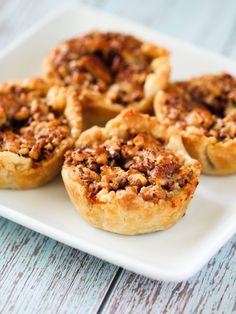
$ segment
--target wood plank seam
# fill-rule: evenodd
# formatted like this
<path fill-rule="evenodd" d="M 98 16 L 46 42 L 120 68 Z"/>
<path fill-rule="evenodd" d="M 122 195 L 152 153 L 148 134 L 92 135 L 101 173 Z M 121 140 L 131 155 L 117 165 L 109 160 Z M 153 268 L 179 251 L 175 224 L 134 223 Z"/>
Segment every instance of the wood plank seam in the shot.
<path fill-rule="evenodd" d="M 203 270 L 202 272 L 206 274 L 209 278 L 208 280 L 203 282 L 204 289 L 200 290 L 201 288 L 198 284 L 200 273 L 191 280 L 196 282 L 192 288 L 188 290 L 188 294 L 183 294 L 185 286 L 184 284 L 183 286 L 176 284 L 177 288 L 173 288 L 174 286 L 167 283 L 163 283 L 159 281 L 154 282 L 153 287 L 156 287 L 152 296 L 152 289 L 148 290 L 149 285 L 153 282 L 150 280 L 145 281 L 142 283 L 140 276 L 133 274 L 133 281 L 141 281 L 141 287 L 146 294 L 150 293 L 151 298 L 152 299 L 148 298 L 149 304 L 153 304 L 152 310 L 155 310 L 154 303 L 158 304 L 158 313 L 160 313 L 161 301 L 165 299 L 167 301 L 169 300 L 168 293 L 169 290 L 172 290 L 172 304 L 170 304 L 173 310 L 179 309 L 175 313 L 179 313 L 185 309 L 186 313 L 191 313 L 187 311 L 191 308 L 189 307 L 185 308 L 187 303 L 192 302 L 192 312 L 194 308 L 194 313 L 208 313 L 212 311 L 206 312 L 205 311 L 209 310 L 209 304 L 211 304 L 209 299 L 212 292 L 216 295 L 216 301 L 217 299 L 217 293 L 221 294 L 220 289 L 221 285 L 224 287 L 224 291 L 220 299 L 226 298 L 223 303 L 227 303 L 227 297 L 229 297 L 229 293 L 228 288 L 224 286 L 220 283 L 220 279 L 217 279 L 220 272 L 222 280 L 228 273 L 228 282 L 232 282 L 231 283 L 231 287 L 236 286 L 232 284 L 233 281 L 235 284 L 234 276 L 235 272 L 230 272 L 229 265 L 233 265 L 236 261 L 233 261 L 233 254 L 235 254 L 235 250 L 236 240 L 232 250 L 234 250 L 231 255 L 222 255 L 223 257 L 218 256 L 217 261 L 227 259 L 231 260 L 231 264 L 218 264 L 218 272 L 215 272 L 214 276 L 209 277 L 210 271 L 208 268 L 208 273 Z M 4 27 L 6 21 L 11 21 L 15 12 L 14 7 L 18 7 L 26 12 L 28 11 L 33 13 L 33 9 L 28 7 L 30 6 L 25 6 L 24 2 L 18 1 L 11 5 L 11 1 L 5 2 L 0 0 L 0 9 L 1 17 L 8 16 L 7 17 L 0 19 L 1 33 L 3 39 L 3 43 L 8 42 L 10 38 L 16 37 L 20 32 L 18 29 L 28 26 L 26 22 L 18 23 L 14 22 L 15 28 L 11 26 L 11 22 L 7 23 L 7 27 Z M 123 272 L 126 272 L 126 277 L 128 272 L 119 267 L 114 273 L 109 283 L 108 287 L 106 291 L 99 300 L 97 313 L 110 313 L 106 306 L 108 303 L 113 293 L 113 299 L 117 293 L 114 294 L 119 287 L 117 282 L 119 281 L 121 277 Z M 160 24 L 164 23 L 167 17 L 171 12 L 175 12 L 175 7 L 173 4 L 175 1 L 169 0 L 167 0 L 167 4 L 163 5 L 163 11 L 160 15 L 157 11 L 155 15 L 152 8 L 152 16 L 155 16 L 154 18 L 149 17 L 149 13 L 148 13 L 145 21 L 149 26 L 153 26 L 154 28 L 158 28 Z M 128 11 L 126 6 L 122 8 L 122 6 L 123 5 L 117 5 L 121 8 L 116 8 L 115 10 L 111 9 L 116 6 L 114 1 L 112 5 L 108 0 L 77 0 L 78 3 L 82 2 L 85 4 L 89 3 L 90 6 L 94 6 L 101 7 L 107 11 L 113 12 L 116 14 L 124 15 L 128 18 Z M 227 40 L 224 42 L 225 44 L 221 52 L 225 53 L 228 55 L 235 55 L 236 27 L 236 21 L 233 26 L 229 32 L 227 30 L 226 35 L 224 32 L 220 33 L 227 36 Z M 133 295 L 130 286 L 126 286 L 127 292 L 133 299 L 137 299 L 136 306 L 144 303 L 143 298 L 143 294 L 139 295 L 137 290 Z M 213 33 L 212 29 L 214 29 L 214 21 L 211 21 L 211 27 L 204 28 L 204 32 L 200 34 L 204 36 L 204 38 L 209 38 L 205 35 Z M 125 304 L 124 310 L 125 308 L 128 312 L 130 300 L 129 302 L 127 296 L 123 299 L 118 297 L 118 303 L 122 303 Z M 11 262 L 19 261 L 19 257 L 21 253 L 21 246 L 16 250 L 16 254 L 12 256 Z M 236 313 L 236 300 L 230 299 L 233 303 L 233 307 L 227 307 L 227 311 L 224 313 L 230 313 L 232 309 L 232 313 Z M 222 313 L 222 308 L 219 301 L 217 307 L 211 307 L 217 314 Z M 55 285 L 55 280 L 51 284 L 50 289 L 47 288 L 47 290 L 43 287 L 46 291 L 44 297 L 46 297 L 50 290 L 57 289 L 53 285 Z M 215 287 L 219 290 L 215 291 L 211 288 L 215 280 L 219 280 L 219 286 Z M 74 296 L 78 296 L 78 292 L 70 293 L 71 297 L 70 302 Z M 166 313 L 170 314 L 170 307 L 165 306 Z M 76 274 L 71 281 L 71 283 L 78 281 L 78 277 L 76 280 Z M 158 8 L 161 7 L 161 3 L 165 1 L 157 0 L 158 4 Z M 67 298 L 67 294 L 69 293 L 69 288 L 62 291 L 66 291 L 66 295 L 63 299 Z M 210 262 L 213 266 L 216 261 L 214 257 Z M 140 21 L 143 19 L 137 14 L 136 20 Z M 30 289 L 26 287 L 27 283 L 26 281 L 22 289 Z M 152 7 L 154 4 L 149 3 L 143 6 L 148 6 Z M 11 272 L 16 268 L 16 264 L 11 267 Z M 173 299 L 178 304 L 173 308 Z M 198 36 L 197 44 L 201 45 L 201 42 Z M 202 295 L 197 303 L 198 293 Z M 138 307 L 131 307 L 137 313 Z M 85 313 L 80 311 L 84 310 L 85 312 L 85 308 L 79 308 L 80 313 Z M 205 310 L 201 307 L 203 302 L 205 305 Z M 96 301 L 92 297 L 91 304 L 92 304 Z M 178 7 L 178 2 L 184 2 L 182 1 L 176 1 L 176 7 Z M 42 274 L 40 278 L 48 278 Z M 48 4 L 47 4 L 48 9 L 53 6 Z M 189 294 L 194 292 L 194 298 Z M 48 302 L 44 299 L 42 305 Z M 62 0 L 58 0 L 57 6 L 59 2 L 65 2 Z M 11 35 L 13 28 L 15 35 Z M 69 309 L 74 313 L 71 307 L 71 302 Z M 158 295 L 162 295 L 162 298 L 157 298 Z M 179 29 L 182 31 L 183 28 L 180 25 Z M 11 283 L 11 278 L 6 280 Z M 59 268 L 55 266 L 55 272 Z M 147 308 L 147 304 L 144 304 L 146 310 Z M 7 286 L 5 282 L 3 288 Z M 56 4 L 55 0 L 51 2 Z M 28 276 L 27 281 L 31 278 Z M 130 5 L 127 1 L 126 5 Z M 182 305 L 180 303 L 183 298 Z M 74 302 L 78 303 L 78 299 Z M 44 8 L 43 12 L 47 11 Z M 193 37 L 193 41 L 195 41 L 194 36 Z M 131 3 L 135 3 L 132 0 Z M 106 6 L 110 6 L 107 9 Z M 39 15 L 39 12 L 35 17 Z M 164 26 L 162 30 L 164 32 Z M 224 271 L 221 271 L 223 267 Z M 230 294 L 232 299 L 232 292 L 231 294 Z M 80 297 L 84 297 L 82 294 Z M 179 295 L 179 298 L 175 297 Z M 41 5 L 43 8 L 43 3 Z M 26 240 L 28 238 L 23 238 Z M 123 286 L 125 284 L 122 282 Z M 91 284 L 90 288 L 93 286 Z M 193 300 L 195 298 L 196 302 Z M 3 44 L 0 45 L 3 47 Z M 210 49 L 210 46 L 207 48 Z M 225 265 L 225 268 L 222 266 Z M 19 12 L 20 10 L 17 8 Z M 219 39 L 220 37 L 218 33 Z M 32 270 L 33 272 L 34 266 Z M 76 310 L 74 307 L 74 311 Z M 59 303 L 62 304 L 63 302 Z M 26 1 L 29 2 L 29 0 Z M 213 6 L 213 0 L 212 3 Z M 197 14 L 197 12 L 194 13 Z M 9 270 L 6 271 L 9 272 Z"/>
<path fill-rule="evenodd" d="M 106 305 L 108 300 L 109 300 L 111 294 L 115 288 L 117 283 L 120 278 L 122 273 L 124 270 L 123 268 L 119 267 L 119 268 L 116 273 L 116 274 L 113 279 L 105 295 L 104 296 L 99 308 L 98 309 L 97 314 L 99 314 L 103 313 L 103 310 Z"/>

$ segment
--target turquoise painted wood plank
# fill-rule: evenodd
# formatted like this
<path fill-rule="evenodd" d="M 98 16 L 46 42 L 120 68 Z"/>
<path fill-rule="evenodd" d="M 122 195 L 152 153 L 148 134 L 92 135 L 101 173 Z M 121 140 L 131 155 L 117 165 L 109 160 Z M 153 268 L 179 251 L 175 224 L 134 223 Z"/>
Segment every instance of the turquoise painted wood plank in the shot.
<path fill-rule="evenodd" d="M 162 313 L 212 313 L 219 313 L 226 308 L 226 313 L 231 313 L 233 301 L 232 296 L 235 291 L 235 239 L 228 242 L 217 256 L 199 274 L 189 281 L 175 285 L 152 280 L 127 272 L 117 272 L 117 268 L 92 257 L 63 245 L 12 223 L 7 222 L 9 231 L 0 236 L 1 249 L 0 254 L 0 283 L 0 312 L 5 303 L 4 313 L 67 313 L 84 313 L 98 310 L 107 313 L 114 311 L 118 313 L 126 313 L 132 309 L 136 313 L 145 313 L 149 312 Z M 152 0 L 144 2 L 140 0 L 90 0 L 86 1 L 46 0 L 35 1 L 25 0 L 4 1 L 0 0 L 0 49 L 4 47 L 21 33 L 50 11 L 61 4 L 71 2 L 79 2 L 91 4 L 110 12 L 133 19 L 146 25 L 213 50 L 225 53 L 236 58 L 236 13 L 234 0 L 227 0 L 223 2 L 219 0 L 196 1 L 178 0 Z M 236 303 L 233 309 L 236 313 Z M 228 307 L 227 300 L 231 300 Z"/>
<path fill-rule="evenodd" d="M 104 312 L 119 313 L 231 313 L 236 312 L 235 296 L 236 294 L 236 264 L 235 245 L 236 237 L 224 247 L 220 253 L 214 257 L 204 269 L 189 281 L 177 284 L 159 282 L 150 280 L 144 277 L 135 275 L 127 271 L 123 271 L 104 307 Z M 178 1 L 169 1 L 167 0 L 163 6 L 163 1 L 157 1 L 155 4 L 161 8 L 159 12 L 149 3 L 145 7 L 142 19 L 135 14 L 138 10 L 137 1 L 134 11 L 119 8 L 117 3 L 113 7 L 113 2 L 108 4 L 106 8 L 110 11 L 133 18 L 151 26 L 156 29 L 202 46 L 215 51 L 234 56 L 232 52 L 236 46 L 236 35 L 235 28 L 236 12 L 235 8 L 236 2 L 231 0 L 225 1 L 223 7 L 221 1 L 186 1 L 182 0 Z M 150 4 L 151 10 L 147 9 Z M 133 5 L 135 1 L 131 1 Z"/>
<path fill-rule="evenodd" d="M 223 52 L 230 55 L 230 50 L 232 49 L 225 50 L 225 46 L 228 41 L 231 41 L 231 32 L 236 22 L 236 2 L 233 0 L 226 0 L 223 2 L 220 0 L 201 0 L 195 1 L 177 0 L 179 1 L 165 0 L 149 1 L 145 3 L 141 0 L 132 0 L 128 1 L 124 0 L 118 1 L 110 1 L 106 2 L 104 7 L 107 11 L 115 13 L 135 20 L 153 28 L 179 38 L 192 42 L 205 48 L 213 50 L 217 52 Z M 230 44 L 236 46 L 236 41 Z"/>
<path fill-rule="evenodd" d="M 79 313 L 82 308 L 84 313 L 95 313 L 99 307 L 115 275 L 118 268 L 110 264 L 43 236 L 26 228 L 20 226 L 5 219 L 0 218 L 0 243 L 1 247 L 0 254 L 0 313 Z"/>
<path fill-rule="evenodd" d="M 219 251 L 200 272 L 191 279 L 177 284 L 151 280 L 124 270 L 118 280 L 103 309 L 104 313 L 162 313 L 174 314 L 181 313 L 192 313 L 196 314 L 201 313 L 210 314 L 208 313 L 227 314 L 236 312 L 236 235 L 230 242 Z"/>
<path fill-rule="evenodd" d="M 32 2 L 28 0 L 17 0 L 13 1 L 0 1 L 0 49 L 8 43 L 46 14 L 54 9 L 54 8 L 67 3 L 82 3 L 94 5 L 105 10 L 137 21 L 155 29 L 202 46 L 208 49 L 216 51 L 231 56 L 236 56 L 236 19 L 235 15 L 236 9 L 236 0 L 225 0 L 223 4 L 221 0 L 197 0 L 192 1 L 180 0 L 176 1 L 170 0 L 153 0 L 149 1 L 144 4 L 142 0 L 121 0 L 117 1 L 113 0 L 67 0 L 58 0 Z"/>
<path fill-rule="evenodd" d="M 206 1 L 202 0 L 194 1 L 189 1 L 181 0 L 175 2 L 175 6 L 173 6 L 169 16 L 165 19 L 159 25 L 160 30 L 161 30 L 175 36 L 202 46 L 209 49 L 219 52 L 222 52 L 229 33 L 233 26 L 235 20 L 236 2 L 231 0 L 224 1 L 224 5 L 222 5 L 222 1 L 218 0 L 210 0 Z M 155 24 L 157 28 L 158 24 Z"/>

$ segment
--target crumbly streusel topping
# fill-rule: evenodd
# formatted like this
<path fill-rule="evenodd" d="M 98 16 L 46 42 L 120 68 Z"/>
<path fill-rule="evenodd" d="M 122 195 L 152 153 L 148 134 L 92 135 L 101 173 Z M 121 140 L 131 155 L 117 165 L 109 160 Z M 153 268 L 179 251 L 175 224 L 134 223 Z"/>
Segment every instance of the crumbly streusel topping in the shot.
<path fill-rule="evenodd" d="M 102 143 L 95 143 L 90 147 L 85 146 L 73 151 L 67 151 L 65 164 L 69 166 L 74 166 L 77 173 L 80 179 L 86 187 L 88 192 L 87 196 L 90 201 L 95 201 L 98 193 L 102 190 L 110 191 L 114 191 L 131 189 L 146 201 L 150 201 L 157 202 L 161 199 L 166 199 L 182 188 L 192 179 L 193 173 L 192 167 L 186 165 L 183 157 L 178 156 L 174 153 L 165 148 L 165 144 L 146 133 L 131 134 L 128 139 L 122 139 L 115 137 L 108 139 Z"/>
<path fill-rule="evenodd" d="M 146 54 L 142 49 L 143 42 L 129 35 L 109 32 L 105 33 L 93 32 L 86 35 L 66 41 L 55 50 L 52 56 L 51 62 L 58 79 L 62 80 L 66 84 L 71 84 L 82 90 L 86 88 L 102 93 L 106 93 L 112 102 L 123 104 L 124 106 L 135 101 L 139 101 L 144 97 L 143 88 L 146 77 L 151 71 L 150 66 L 152 58 Z M 160 48 L 160 54 L 168 54 L 164 49 Z"/>
<path fill-rule="evenodd" d="M 7 92 L 0 92 L 0 152 L 7 151 L 13 152 L 25 157 L 30 157 L 33 161 L 38 162 L 49 158 L 60 144 L 62 140 L 69 136 L 70 130 L 65 118 L 61 112 L 53 110 L 48 104 L 46 98 L 46 91 L 34 89 L 12 85 Z"/>
<path fill-rule="evenodd" d="M 183 81 L 170 84 L 167 90 L 167 97 L 166 104 L 163 108 L 163 114 L 168 117 L 169 120 L 178 127 L 184 129 L 188 126 L 195 126 L 203 130 L 206 136 L 215 136 L 219 141 L 235 138 L 236 134 L 235 114 L 236 110 L 236 79 L 228 74 L 225 73 L 217 75 L 208 75 L 188 81 Z M 231 113 L 229 110 L 231 107 Z"/>

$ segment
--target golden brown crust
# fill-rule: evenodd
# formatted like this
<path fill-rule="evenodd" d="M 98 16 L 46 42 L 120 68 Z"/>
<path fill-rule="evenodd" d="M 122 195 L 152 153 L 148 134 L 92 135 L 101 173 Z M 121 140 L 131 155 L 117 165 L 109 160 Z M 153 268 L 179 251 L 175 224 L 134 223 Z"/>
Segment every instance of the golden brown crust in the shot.
<path fill-rule="evenodd" d="M 219 142 L 213 137 L 207 137 L 202 134 L 200 134 L 195 130 L 193 129 L 183 134 L 183 142 L 187 150 L 192 157 L 200 161 L 202 165 L 202 172 L 209 175 L 220 175 L 220 176 L 232 174 L 236 172 L 236 139 L 231 139 L 225 142 Z"/>
<path fill-rule="evenodd" d="M 85 128 L 95 125 L 103 125 L 110 119 L 114 117 L 121 112 L 124 108 L 131 107 L 141 112 L 152 112 L 152 100 L 157 90 L 165 88 L 169 79 L 170 67 L 168 58 L 169 54 L 167 50 L 149 43 L 143 42 L 129 35 L 107 32 L 109 33 L 94 32 L 64 42 L 54 49 L 45 60 L 43 64 L 43 69 L 44 75 L 49 82 L 68 85 L 72 85 L 80 91 L 80 100 L 83 106 L 84 122 Z"/>
<path fill-rule="evenodd" d="M 161 123 L 163 127 L 168 128 L 170 135 L 173 127 L 181 130 L 183 142 L 189 154 L 194 158 L 200 161 L 202 165 L 202 172 L 211 175 L 228 175 L 236 172 L 236 83 L 236 79 L 228 74 L 223 73 L 218 75 L 209 75 L 182 82 L 177 82 L 169 85 L 165 92 L 161 91 L 156 94 L 154 102 L 154 109 L 156 116 Z"/>
<path fill-rule="evenodd" d="M 27 189 L 37 187 L 47 183 L 60 171 L 63 161 L 64 152 L 73 145 L 75 139 L 80 133 L 82 126 L 81 109 L 76 92 L 70 88 L 60 87 L 49 87 L 47 83 L 38 78 L 33 78 L 21 82 L 5 83 L 0 86 L 0 115 L 1 119 L 0 126 L 0 188 Z"/>
<path fill-rule="evenodd" d="M 77 149 L 66 153 L 66 159 L 62 171 L 63 179 L 70 198 L 81 215 L 93 225 L 99 228 L 113 232 L 124 234 L 134 234 L 150 232 L 165 229 L 176 223 L 179 218 L 183 216 L 197 185 L 200 171 L 200 164 L 189 157 L 184 148 L 179 134 L 175 132 L 167 144 L 163 132 L 155 118 L 139 113 L 132 109 L 127 109 L 115 118 L 107 123 L 105 128 L 94 127 L 82 133 L 76 144 Z"/>

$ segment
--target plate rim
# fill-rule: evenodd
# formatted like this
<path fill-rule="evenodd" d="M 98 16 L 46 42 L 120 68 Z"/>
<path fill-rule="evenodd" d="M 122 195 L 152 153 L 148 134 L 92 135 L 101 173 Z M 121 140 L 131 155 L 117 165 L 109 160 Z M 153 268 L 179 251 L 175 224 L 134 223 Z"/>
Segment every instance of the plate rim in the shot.
<path fill-rule="evenodd" d="M 226 229 L 223 237 L 209 249 L 207 253 L 199 259 L 193 262 L 184 268 L 172 271 L 166 271 L 157 266 L 149 265 L 144 262 L 138 261 L 133 258 L 125 256 L 121 253 L 109 253 L 107 249 L 100 247 L 95 244 L 87 242 L 83 239 L 67 233 L 22 213 L 16 211 L 0 203 L 0 214 L 4 217 L 21 225 L 53 239 L 97 257 L 114 264 L 139 274 L 155 279 L 176 282 L 187 280 L 200 270 L 209 260 L 235 233 L 236 224 L 232 222 L 232 224 Z M 236 66 L 236 61 L 196 45 L 155 30 L 137 22 L 104 11 L 89 5 L 75 4 L 60 5 L 55 11 L 48 14 L 24 32 L 16 39 L 11 42 L 6 48 L 0 50 L 0 59 L 2 59 L 12 52 L 26 40 L 33 36 L 37 31 L 44 27 L 48 23 L 67 11 L 75 9 L 85 10 L 99 14 L 102 14 L 107 17 L 112 17 L 143 28 L 147 32 L 157 35 L 184 47 L 205 55 L 207 57 L 212 57 L 217 58 L 221 61 Z"/>
<path fill-rule="evenodd" d="M 109 250 L 101 247 L 93 243 L 89 243 L 85 240 L 69 234 L 45 223 L 16 211 L 4 205 L 0 204 L 0 213 L 3 217 L 19 224 L 29 229 L 67 245 L 82 251 L 113 264 L 144 276 L 157 280 L 162 280 L 172 282 L 177 282 L 187 280 L 196 274 L 209 260 L 235 233 L 235 225 L 233 219 L 231 225 L 225 229 L 224 237 L 221 237 L 219 241 L 207 249 L 205 255 L 201 255 L 201 259 L 195 259 L 192 263 L 187 265 L 183 268 L 174 270 L 173 272 L 164 270 L 160 267 L 153 266 L 140 261 L 135 260 L 135 258 L 124 256 L 124 254 L 115 252 L 109 253 Z M 236 218 L 236 211 L 234 215 Z"/>

